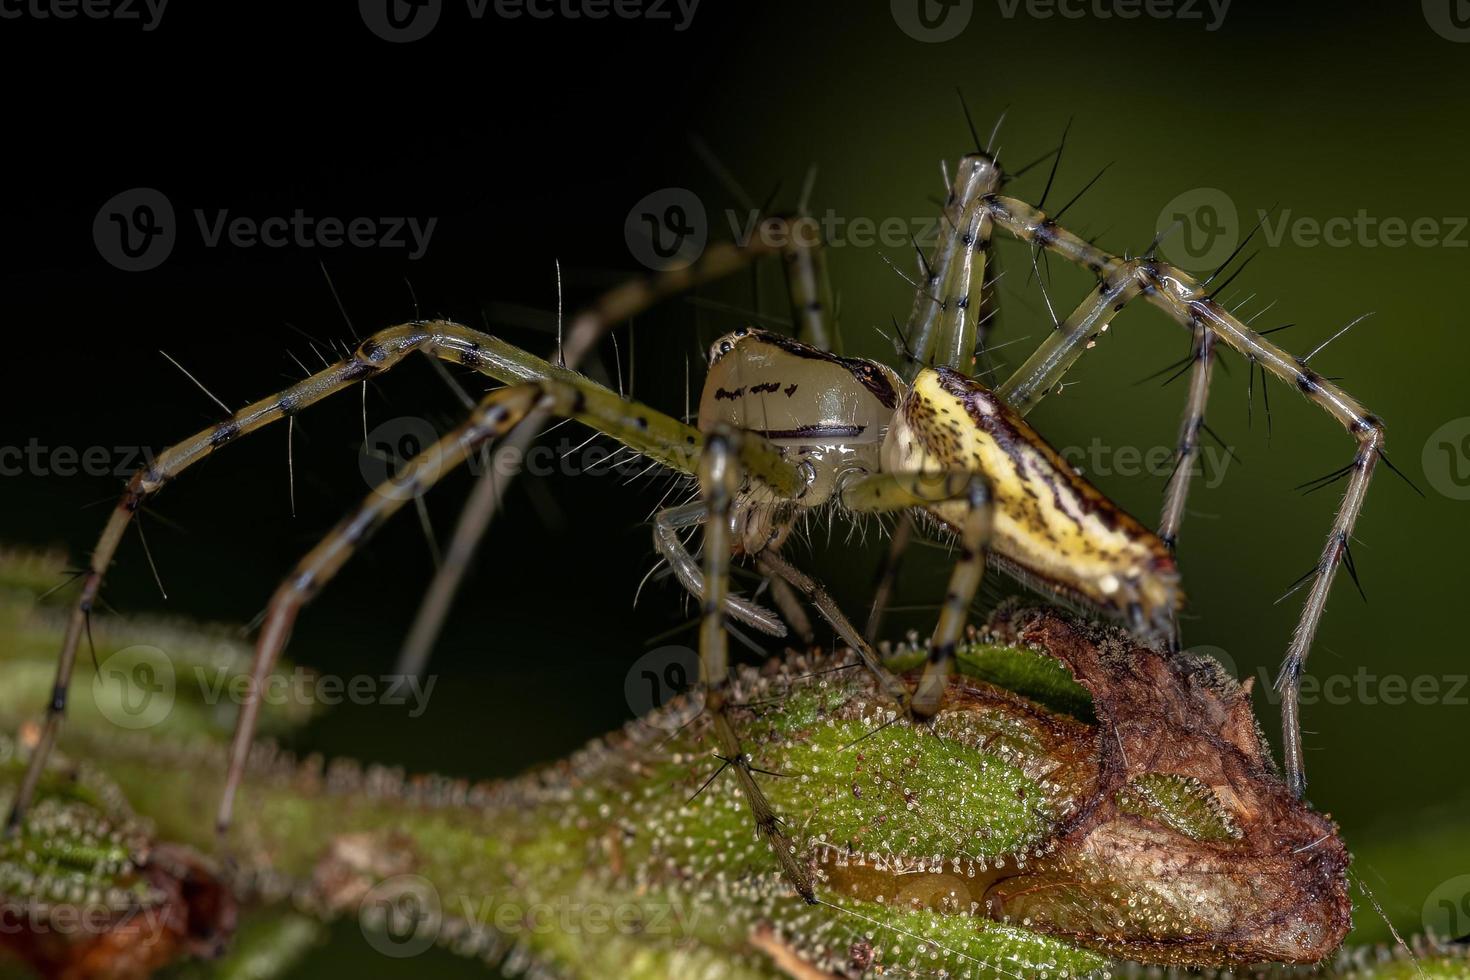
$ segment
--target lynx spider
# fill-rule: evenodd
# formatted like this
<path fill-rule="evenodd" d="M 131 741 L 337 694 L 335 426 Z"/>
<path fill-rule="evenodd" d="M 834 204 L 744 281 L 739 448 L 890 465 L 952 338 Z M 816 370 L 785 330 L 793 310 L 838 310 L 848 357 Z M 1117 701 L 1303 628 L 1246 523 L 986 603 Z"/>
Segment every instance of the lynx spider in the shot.
<path fill-rule="evenodd" d="M 1148 254 L 1131 258 L 1111 254 L 1063 228 L 1038 208 L 998 193 L 1007 178 L 991 155 L 978 147 L 960 160 L 943 209 L 943 234 L 930 260 L 919 254 L 920 280 L 903 339 L 910 363 L 904 379 L 882 364 L 829 355 L 830 295 L 821 248 L 808 218 L 766 217 L 751 243 L 711 245 L 693 264 L 616 287 L 571 321 L 555 365 L 477 330 L 444 320 L 410 322 L 379 331 L 343 360 L 162 452 L 131 479 L 91 555 L 60 651 L 53 696 L 7 827 L 17 829 L 59 732 L 79 644 L 104 577 L 125 530 L 144 501 L 188 467 L 231 441 L 391 368 L 415 350 L 460 363 L 506 384 L 485 396 L 465 422 L 409 463 L 395 480 L 423 491 L 497 436 L 527 439 L 550 417 L 575 418 L 676 472 L 698 480 L 700 499 L 659 513 L 654 522 L 655 543 L 685 586 L 701 597 L 700 672 L 720 758 L 740 782 L 759 829 L 771 845 L 789 882 L 810 902 L 813 888 L 764 796 L 728 717 L 728 616 L 783 635 L 777 616 L 730 593 L 731 555 L 747 554 L 778 586 L 773 594 L 791 622 L 802 618 L 792 590 L 802 593 L 856 651 L 901 709 L 918 717 L 932 716 L 987 559 L 1036 583 L 1129 619 L 1133 628 L 1172 640 L 1178 601 L 1172 554 L 1182 520 L 1219 341 L 1303 394 L 1344 426 L 1357 444 L 1340 503 L 1280 673 L 1286 778 L 1298 796 L 1305 788 L 1299 714 L 1299 680 L 1340 562 L 1352 563 L 1347 546 L 1377 460 L 1383 459 L 1384 425 L 1348 394 L 1222 308 L 1204 283 Z M 1141 296 L 1193 333 L 1191 381 L 1158 533 L 1148 531 L 1089 486 L 1022 421 L 1129 302 Z M 915 693 L 890 674 L 820 585 L 779 556 L 779 546 L 799 510 L 834 501 L 850 512 L 925 512 L 958 539 L 959 551 L 922 678 Z M 797 341 L 744 329 L 716 342 L 697 428 L 618 395 L 571 370 L 613 326 L 669 296 L 776 254 L 783 257 Z M 995 228 L 1090 270 L 1099 284 L 1011 376 L 991 392 L 968 377 L 983 330 L 988 251 Z M 303 559 L 274 594 L 259 634 L 251 688 L 239 714 L 218 824 L 226 828 L 259 711 L 258 689 L 286 643 L 297 612 L 410 495 L 373 492 Z M 749 386 L 769 393 L 783 371 L 789 387 L 818 386 L 817 401 L 787 399 L 792 429 L 752 428 Z M 1070 522 L 1075 548 L 1059 563 L 995 536 L 1006 520 L 1044 534 Z M 1043 484 L 1067 499 L 1024 518 L 1017 500 Z M 677 531 L 703 524 L 703 560 L 685 553 Z M 1003 436 L 1017 453 L 986 469 Z"/>

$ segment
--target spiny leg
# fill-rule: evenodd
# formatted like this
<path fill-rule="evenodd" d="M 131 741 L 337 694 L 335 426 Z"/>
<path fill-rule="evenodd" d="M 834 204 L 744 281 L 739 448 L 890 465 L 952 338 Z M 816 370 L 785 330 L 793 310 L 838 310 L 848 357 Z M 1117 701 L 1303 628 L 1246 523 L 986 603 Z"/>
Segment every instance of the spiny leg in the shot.
<path fill-rule="evenodd" d="M 105 574 L 131 520 L 143 503 L 180 473 L 224 445 L 280 419 L 292 417 L 302 409 L 352 385 L 385 372 L 417 350 L 459 362 L 504 382 L 552 379 L 581 390 L 588 422 L 596 427 L 600 412 L 620 413 L 628 403 L 615 394 L 566 369 L 556 367 L 489 335 L 449 321 L 426 321 L 386 328 L 364 341 L 352 356 L 277 394 L 251 404 L 220 423 L 162 451 L 149 466 L 134 475 L 105 526 L 81 580 L 81 592 L 67 622 L 50 701 L 38 741 L 7 820 L 7 832 L 15 831 L 28 807 L 59 731 L 78 648 L 84 635 Z M 631 427 L 613 434 L 630 447 L 671 468 L 693 476 L 694 459 L 702 440 L 697 430 L 649 409 L 635 414 Z M 752 441 L 745 449 L 747 470 L 770 485 L 779 494 L 794 496 L 804 484 L 800 474 L 767 444 Z"/>
<path fill-rule="evenodd" d="M 989 233 L 988 217 L 976 209 L 978 202 L 999 187 L 1000 171 L 989 158 L 972 153 L 962 159 L 941 215 L 941 237 L 930 260 L 925 261 L 920 252 L 921 278 L 904 333 L 913 359 L 904 375 L 910 382 L 920 368 L 933 365 L 937 355 L 956 356 L 956 370 L 965 370 L 959 363 L 968 365 L 973 357 L 974 343 L 966 350 L 961 351 L 958 326 L 967 318 L 951 319 L 947 326 L 941 322 L 941 316 L 962 301 L 978 310 L 981 305 L 977 296 L 984 283 L 983 251 L 980 276 L 974 276 L 974 255 L 978 246 Z M 964 270 L 959 278 L 955 276 L 953 269 L 958 264 Z M 974 234 L 969 234 L 972 221 L 975 225 Z"/>
<path fill-rule="evenodd" d="M 865 639 L 870 643 L 875 642 L 894 590 L 904 554 L 913 533 L 913 524 L 910 515 L 901 515 L 894 526 L 889 546 L 880 568 L 874 592 L 874 600 L 864 632 Z"/>
<path fill-rule="evenodd" d="M 815 643 L 815 632 L 809 617 L 794 589 L 785 580 L 778 577 L 768 578 L 774 603 L 791 630 L 802 643 L 809 647 Z"/>
<path fill-rule="evenodd" d="M 903 682 L 887 670 L 874 650 L 847 618 L 825 587 L 810 576 L 793 565 L 777 552 L 767 550 L 757 557 L 757 567 L 765 574 L 785 581 L 806 598 L 818 611 L 840 637 L 858 656 L 870 673 L 877 679 L 879 690 L 896 704 L 901 712 L 907 713 L 911 696 Z"/>
<path fill-rule="evenodd" d="M 400 474 L 383 482 L 320 543 L 305 556 L 272 596 L 257 642 L 250 683 L 240 711 L 231 748 L 229 772 L 217 819 L 221 832 L 229 825 L 235 794 L 247 760 L 259 708 L 259 692 L 278 659 L 300 610 L 341 568 L 379 525 L 411 499 L 415 500 L 491 440 L 512 430 L 534 412 L 581 421 L 622 441 L 654 449 L 665 458 L 684 458 L 686 471 L 694 465 L 685 448 L 683 424 L 616 395 L 587 380 L 574 377 L 571 382 L 553 378 L 531 380 L 489 393 L 466 421 L 409 461 Z M 766 468 L 765 449 L 758 445 L 742 452 L 740 462 L 755 462 L 752 473 Z"/>
<path fill-rule="evenodd" d="M 675 577 L 688 593 L 701 600 L 705 597 L 705 580 L 698 563 L 688 551 L 678 534 L 681 530 L 706 523 L 709 511 L 702 500 L 696 500 L 685 504 L 661 510 L 655 514 L 653 521 L 653 542 L 656 549 L 668 564 Z M 724 600 L 726 612 L 734 618 L 767 634 L 779 637 L 787 635 L 785 627 L 775 613 L 743 598 L 729 594 L 728 589 Z"/>
<path fill-rule="evenodd" d="M 803 213 L 787 222 L 791 239 L 782 250 L 782 260 L 796 338 L 807 345 L 835 353 L 841 353 L 840 338 L 836 329 L 832 290 L 819 223 L 809 215 Z"/>
<path fill-rule="evenodd" d="M 794 320 L 802 331 L 825 331 L 826 317 L 814 308 L 825 302 L 830 306 L 830 285 L 826 281 L 818 233 L 816 249 L 804 250 L 788 218 L 773 216 L 762 219 L 750 241 L 742 245 L 721 243 L 710 246 L 693 265 L 646 279 L 635 279 L 606 293 L 570 321 L 565 340 L 553 354 L 561 365 L 575 370 L 612 328 L 667 297 L 741 270 L 761 258 L 780 252 L 786 257 L 793 311 L 799 305 L 807 312 Z M 396 671 L 414 676 L 422 672 L 481 539 L 514 480 L 514 473 L 496 473 L 495 478 L 478 479 L 465 503 L 444 556 L 423 599 L 398 658 Z M 508 437 L 499 450 L 508 459 L 522 459 L 546 423 L 546 417 L 535 415 Z"/>
<path fill-rule="evenodd" d="M 937 713 L 968 616 L 968 609 L 979 589 L 985 565 L 984 547 L 989 537 L 992 523 L 990 487 L 984 476 L 978 473 L 880 473 L 863 478 L 842 490 L 842 506 L 856 513 L 925 508 L 944 501 L 963 500 L 968 504 L 959 532 L 960 555 L 954 566 L 930 647 L 929 657 L 911 705 L 914 714 L 928 718 Z"/>
<path fill-rule="evenodd" d="M 742 482 L 736 433 L 722 429 L 707 436 L 699 467 L 699 483 L 708 518 L 704 526 L 703 566 L 705 591 L 701 605 L 700 644 L 701 680 L 706 690 L 706 705 L 724 765 L 732 769 L 751 810 L 757 828 L 775 854 L 783 874 L 805 901 L 815 904 L 816 899 L 810 877 L 781 828 L 781 823 L 755 779 L 752 767 L 730 722 L 728 640 L 725 611 L 729 590 L 729 566 L 732 548 L 731 514 L 736 494 Z"/>
<path fill-rule="evenodd" d="M 1311 586 L 1276 683 L 1282 698 L 1284 758 L 1287 783 L 1299 797 L 1306 790 L 1300 724 L 1300 679 L 1339 564 L 1351 560 L 1348 545 L 1377 462 L 1381 459 L 1392 468 L 1383 452 L 1384 423 L 1338 386 L 1307 366 L 1306 359 L 1291 355 L 1224 309 L 1204 286 L 1187 273 L 1150 256 L 1129 260 L 1110 254 L 1061 227 L 1036 208 L 1012 198 L 991 195 L 985 203 L 997 225 L 1024 241 L 1033 242 L 1095 273 L 1106 290 L 1129 289 L 1126 299 L 1139 294 L 1190 329 L 1205 328 L 1264 371 L 1295 387 L 1342 425 L 1357 442 L 1353 460 L 1341 473 L 1349 481 L 1318 562 L 1309 574 Z M 1051 389 L 1098 331 L 1056 331 L 997 392 L 1023 415 Z"/>
<path fill-rule="evenodd" d="M 934 350 L 927 360 L 930 365 L 948 367 L 967 375 L 973 374 L 976 349 L 979 342 L 979 316 L 984 305 L 987 262 L 993 225 L 988 212 L 978 202 L 962 216 L 953 233 L 959 235 L 957 251 L 944 292 L 939 326 Z"/>
<path fill-rule="evenodd" d="M 1172 550 L 1176 550 L 1195 462 L 1200 452 L 1200 436 L 1206 425 L 1205 420 L 1213 368 L 1215 334 L 1202 328 L 1197 330 L 1193 341 L 1190 386 L 1181 421 L 1174 469 L 1167 484 L 1158 537 Z M 1173 650 L 1179 649 L 1181 641 L 1177 610 L 1171 612 L 1170 645 Z"/>

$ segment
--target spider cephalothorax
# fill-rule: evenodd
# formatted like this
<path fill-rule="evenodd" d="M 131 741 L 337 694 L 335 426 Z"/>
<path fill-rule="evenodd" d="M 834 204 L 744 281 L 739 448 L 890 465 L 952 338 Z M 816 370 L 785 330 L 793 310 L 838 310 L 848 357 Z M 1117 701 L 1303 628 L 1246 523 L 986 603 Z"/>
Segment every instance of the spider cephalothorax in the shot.
<path fill-rule="evenodd" d="M 951 535 L 961 535 L 970 503 L 955 491 L 969 475 L 978 474 L 988 483 L 992 526 L 986 547 L 988 560 L 1035 586 L 1128 621 L 1138 632 L 1165 636 L 1181 599 L 1174 559 L 1162 540 L 1084 479 L 1038 433 L 983 385 L 948 367 L 922 369 L 909 387 L 888 366 L 864 359 L 840 357 L 780 335 L 745 327 L 720 338 L 711 348 L 710 367 L 697 422 L 705 433 L 724 427 L 765 437 L 802 471 L 806 485 L 796 500 L 784 499 L 755 482 L 742 491 L 732 511 L 737 552 L 753 556 L 780 547 L 800 510 L 863 498 L 865 478 L 881 473 L 927 475 L 902 487 L 914 498 L 912 505 Z M 881 503 L 874 494 L 867 509 Z"/>

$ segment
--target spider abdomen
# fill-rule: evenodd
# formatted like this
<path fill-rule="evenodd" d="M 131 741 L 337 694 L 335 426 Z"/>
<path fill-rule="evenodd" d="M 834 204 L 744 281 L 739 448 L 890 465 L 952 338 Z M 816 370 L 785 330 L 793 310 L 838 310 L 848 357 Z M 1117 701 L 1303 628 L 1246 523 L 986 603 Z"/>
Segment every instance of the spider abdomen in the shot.
<path fill-rule="evenodd" d="M 985 387 L 955 371 L 943 368 L 922 370 L 896 412 L 881 453 L 883 469 L 891 472 L 982 473 L 990 483 L 994 523 L 988 548 L 1007 564 L 1016 566 L 1026 577 L 1063 595 L 1076 598 L 1151 631 L 1163 632 L 1182 599 L 1174 559 L 1160 538 L 1085 480 L 1029 425 Z M 964 500 L 944 499 L 923 508 L 952 530 L 962 526 L 967 505 Z"/>

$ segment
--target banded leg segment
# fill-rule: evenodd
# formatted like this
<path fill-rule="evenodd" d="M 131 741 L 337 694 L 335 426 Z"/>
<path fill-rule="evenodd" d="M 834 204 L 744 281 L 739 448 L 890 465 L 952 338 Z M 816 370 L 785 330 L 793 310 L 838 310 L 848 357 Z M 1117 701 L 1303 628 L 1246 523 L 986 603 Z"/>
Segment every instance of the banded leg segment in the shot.
<path fill-rule="evenodd" d="M 571 371 L 554 366 L 497 338 L 450 321 L 426 321 L 386 328 L 364 341 L 351 357 L 312 375 L 282 392 L 244 407 L 228 419 L 160 452 L 148 467 L 133 476 L 108 521 L 81 578 L 81 592 L 69 618 L 58 659 L 56 677 L 41 734 L 9 816 L 6 830 L 15 830 L 28 807 L 60 728 L 78 648 L 106 572 L 132 519 L 143 503 L 186 469 L 222 447 L 273 422 L 284 419 L 333 394 L 388 371 L 416 350 L 454 361 L 505 382 L 554 381 L 580 392 L 578 418 L 671 469 L 692 476 L 703 437 L 695 428 L 631 402 Z M 805 482 L 800 472 L 766 442 L 752 441 L 742 447 L 745 470 L 783 496 L 798 496 Z"/>
<path fill-rule="evenodd" d="M 915 715 L 931 718 L 938 710 L 971 606 L 982 580 L 985 562 L 984 547 L 989 538 L 992 522 L 990 486 L 980 473 L 954 472 L 950 473 L 884 473 L 866 477 L 842 490 L 842 504 L 853 512 L 882 512 L 925 508 L 944 501 L 963 500 L 968 504 L 959 532 L 960 554 L 953 568 L 930 648 L 929 657 L 911 706 Z"/>
<path fill-rule="evenodd" d="M 777 816 L 755 778 L 754 770 L 730 721 L 728 635 L 724 612 L 729 595 L 729 568 L 733 544 L 731 520 L 735 497 L 742 483 L 740 456 L 736 446 L 742 435 L 722 428 L 707 437 L 699 467 L 699 483 L 708 518 L 704 526 L 703 558 L 704 596 L 701 604 L 700 645 L 701 680 L 706 692 L 706 705 L 724 766 L 732 769 L 749 806 L 757 828 L 777 858 L 783 874 L 806 902 L 817 903 L 810 875 L 797 858 Z"/>
<path fill-rule="evenodd" d="M 1204 428 L 1214 361 L 1215 334 L 1202 328 L 1197 330 L 1192 347 L 1192 360 L 1190 386 L 1181 421 L 1174 468 L 1165 490 L 1165 499 L 1160 522 L 1159 537 L 1171 551 L 1176 550 L 1195 462 L 1200 454 L 1200 436 Z M 1168 643 L 1171 650 L 1179 650 L 1182 644 L 1177 610 L 1171 610 Z"/>
<path fill-rule="evenodd" d="M 835 321 L 836 314 L 824 247 L 818 222 L 809 215 L 804 214 L 787 222 L 792 239 L 781 251 L 793 323 L 798 340 L 812 347 L 838 354 L 842 352 Z"/>
<path fill-rule="evenodd" d="M 327 584 L 380 525 L 411 500 L 419 497 L 488 442 L 512 430 L 534 412 L 582 421 L 616 436 L 623 432 L 636 439 L 654 439 L 646 433 L 675 431 L 680 424 L 635 403 L 614 397 L 611 402 L 596 395 L 596 386 L 584 379 L 577 386 L 557 379 L 539 379 L 499 389 L 486 396 L 467 420 L 408 462 L 400 473 L 379 486 L 321 542 L 306 555 L 276 591 L 269 604 L 257 642 L 250 683 L 242 702 L 231 747 L 229 771 L 218 814 L 219 830 L 228 828 L 236 790 L 244 771 L 260 708 L 259 693 L 283 650 L 300 609 Z M 681 441 L 659 447 L 659 451 L 670 456 L 683 451 Z"/>
<path fill-rule="evenodd" d="M 968 373 L 974 356 L 975 318 L 964 316 L 964 308 L 979 312 L 984 278 L 983 251 L 979 277 L 975 275 L 975 255 L 990 232 L 990 214 L 978 206 L 983 198 L 996 190 L 1002 177 L 998 167 L 987 156 L 972 154 L 962 158 L 941 216 L 941 238 L 929 262 L 921 261 L 921 279 L 905 331 L 914 360 L 904 375 L 910 383 L 921 367 L 934 366 L 938 357 L 955 369 Z M 969 322 L 969 349 L 962 349 L 962 325 Z M 960 307 L 959 318 L 941 322 L 944 314 L 953 312 Z"/>
<path fill-rule="evenodd" d="M 1296 388 L 1346 428 L 1357 444 L 1353 460 L 1344 470 L 1348 483 L 1317 565 L 1311 573 L 1310 588 L 1276 683 L 1282 697 L 1284 759 L 1287 783 L 1299 796 L 1305 792 L 1305 778 L 1300 726 L 1300 679 L 1339 564 L 1348 556 L 1348 543 L 1361 511 L 1375 465 L 1383 456 L 1384 424 L 1345 391 L 1248 326 L 1223 307 L 1188 273 L 1151 257 L 1127 260 L 1109 253 L 1061 227 L 1036 208 L 1014 199 L 993 195 L 984 201 L 996 224 L 1019 239 L 1039 245 L 1095 273 L 1104 284 L 1120 284 L 1125 278 L 1138 284 L 1130 295 L 1140 295 L 1191 330 L 1204 329 L 1281 381 Z M 1047 393 L 1084 348 L 1091 334 L 1083 332 L 1052 337 L 998 391 L 1023 415 Z"/>
<path fill-rule="evenodd" d="M 1199 328 L 1194 339 L 1190 386 L 1180 426 L 1175 468 L 1168 482 L 1160 523 L 1159 536 L 1171 550 L 1175 549 L 1182 522 L 1194 464 L 1200 453 L 1200 435 L 1204 428 L 1214 361 L 1214 333 Z"/>
<path fill-rule="evenodd" d="M 612 328 L 663 300 L 698 285 L 728 276 L 779 250 L 791 255 L 793 248 L 779 243 L 796 240 L 788 219 L 777 216 L 761 220 L 756 236 L 743 245 L 720 243 L 709 246 L 693 264 L 648 278 L 631 280 L 605 294 L 570 320 L 565 341 L 554 354 L 560 364 L 575 370 Z M 415 675 L 421 673 L 478 546 L 514 479 L 510 473 L 495 480 L 479 479 L 465 503 L 442 560 L 423 599 L 397 661 L 397 672 Z M 523 458 L 546 423 L 546 417 L 535 414 L 500 447 L 507 459 Z M 812 267 L 811 280 L 821 286 L 825 271 L 818 256 L 810 261 L 796 259 L 798 268 Z M 825 319 L 796 320 L 806 329 L 816 330 Z M 801 302 L 797 285 L 792 281 L 790 290 L 794 306 Z M 818 288 L 817 299 L 825 295 Z"/>
<path fill-rule="evenodd" d="M 660 511 L 653 518 L 653 542 L 656 549 L 668 564 L 675 577 L 688 593 L 703 602 L 706 596 L 704 576 L 697 562 L 684 545 L 679 536 L 681 530 L 706 523 L 709 511 L 702 501 L 697 500 Z M 781 637 L 786 635 L 786 628 L 775 613 L 759 605 L 727 592 L 722 600 L 726 613 L 737 620 L 770 635 Z"/>
<path fill-rule="evenodd" d="M 793 565 L 777 552 L 767 551 L 758 556 L 757 565 L 764 574 L 785 582 L 808 600 L 818 611 L 838 635 L 858 656 L 870 674 L 876 679 L 879 691 L 895 703 L 901 712 L 908 713 L 911 696 L 904 683 L 885 667 L 870 643 L 858 632 L 823 585 Z"/>
<path fill-rule="evenodd" d="M 956 256 L 943 297 L 943 307 L 934 351 L 930 360 L 931 365 L 949 367 L 968 376 L 974 374 L 974 362 L 979 336 L 979 316 L 985 304 L 984 295 L 990 239 L 994 227 L 988 212 L 978 204 L 961 217 L 962 224 L 954 230 L 959 236 Z"/>
<path fill-rule="evenodd" d="M 995 394 L 1023 416 L 1053 389 L 1091 341 L 1107 329 L 1111 321 L 1124 306 L 1141 292 L 1143 287 L 1133 276 L 1125 275 L 1101 281 L 1066 320 L 1058 324 L 1026 362 L 995 390 Z"/>

